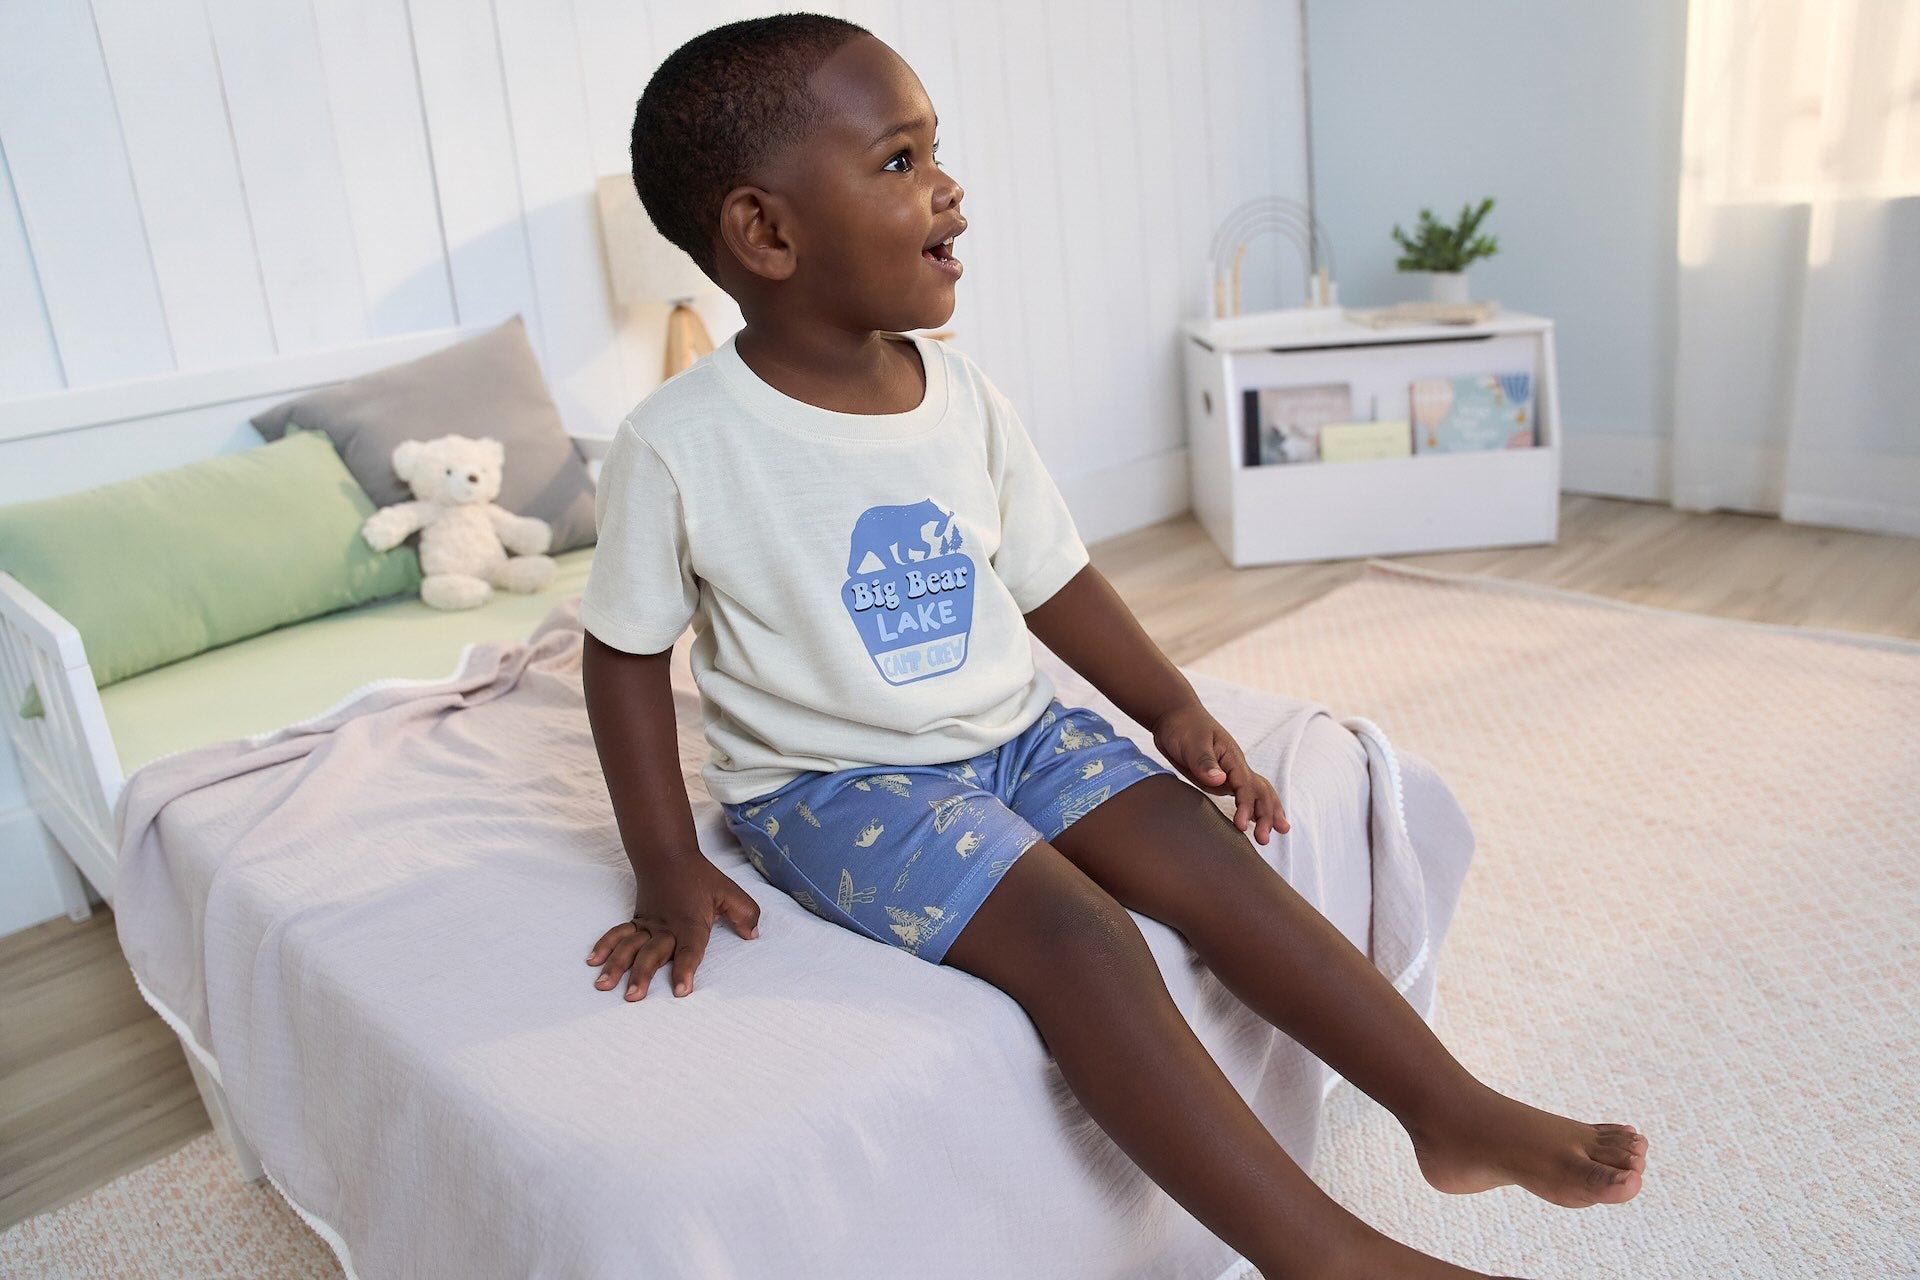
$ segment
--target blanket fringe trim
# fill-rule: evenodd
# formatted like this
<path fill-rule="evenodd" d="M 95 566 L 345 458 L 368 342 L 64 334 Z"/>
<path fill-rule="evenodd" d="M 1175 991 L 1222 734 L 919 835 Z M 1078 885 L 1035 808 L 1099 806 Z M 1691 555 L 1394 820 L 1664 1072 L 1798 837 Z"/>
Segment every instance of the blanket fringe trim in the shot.
<path fill-rule="evenodd" d="M 1462 586 L 1553 598 L 1575 603 L 1664 616 L 1669 618 L 1723 624 L 1775 634 L 1784 634 L 1864 647 L 1920 654 L 1920 642 L 1880 634 L 1775 623 L 1648 605 L 1604 595 L 1481 574 L 1451 573 L 1374 558 L 1366 560 L 1364 568 L 1402 576 Z"/>
<path fill-rule="evenodd" d="M 1386 734 L 1373 722 L 1365 717 L 1351 716 L 1339 719 L 1338 723 L 1356 735 L 1369 739 L 1377 746 L 1386 764 L 1392 787 L 1396 821 L 1404 838 L 1412 846 L 1413 840 L 1406 814 L 1402 773 L 1396 752 Z M 1403 995 L 1418 980 L 1431 959 L 1430 939 L 1423 939 L 1419 950 L 1398 975 L 1391 978 L 1392 985 Z"/>
<path fill-rule="evenodd" d="M 1397 756 L 1387 736 L 1374 722 L 1363 717 L 1351 716 L 1338 720 L 1340 724 L 1351 732 L 1372 738 L 1378 745 L 1386 762 L 1392 784 L 1396 818 L 1403 835 L 1411 842 L 1412 838 L 1405 810 L 1403 781 Z"/>
<path fill-rule="evenodd" d="M 217 1059 L 199 1043 L 182 1018 L 154 994 L 135 971 L 132 975 L 141 996 L 217 1083 L 224 1087 Z M 359 1280 L 351 1262 L 350 1250 L 345 1241 L 333 1227 L 294 1200 L 262 1161 L 262 1170 L 269 1184 L 299 1218 L 325 1242 L 335 1255 L 346 1280 Z"/>

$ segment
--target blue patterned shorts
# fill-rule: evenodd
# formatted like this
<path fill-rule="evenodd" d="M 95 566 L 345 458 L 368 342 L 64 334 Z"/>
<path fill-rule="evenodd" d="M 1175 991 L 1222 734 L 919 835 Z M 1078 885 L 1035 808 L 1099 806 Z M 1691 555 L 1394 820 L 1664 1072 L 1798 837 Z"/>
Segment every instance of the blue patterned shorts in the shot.
<path fill-rule="evenodd" d="M 937 963 L 1007 868 L 1038 839 L 1050 840 L 1108 798 L 1145 777 L 1169 772 L 1092 709 L 1066 707 L 1056 698 L 1031 726 L 995 750 L 945 765 L 879 766 L 804 774 L 775 791 L 738 805 L 721 805 L 727 821 L 758 873 L 809 910 L 843 927 Z"/>

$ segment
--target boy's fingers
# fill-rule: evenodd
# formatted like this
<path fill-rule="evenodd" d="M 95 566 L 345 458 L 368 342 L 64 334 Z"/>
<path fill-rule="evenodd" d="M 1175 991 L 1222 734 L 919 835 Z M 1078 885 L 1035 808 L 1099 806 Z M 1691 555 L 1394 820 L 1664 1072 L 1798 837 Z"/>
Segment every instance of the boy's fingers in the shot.
<path fill-rule="evenodd" d="M 755 938 L 758 933 L 759 906 L 751 897 L 735 886 L 734 891 L 726 895 L 720 903 L 720 908 L 737 933 L 744 938 Z"/>
<path fill-rule="evenodd" d="M 595 986 L 601 990 L 611 989 L 623 969 L 610 961 L 595 979 Z"/>
<path fill-rule="evenodd" d="M 711 928 L 710 924 L 704 927 L 689 927 L 686 939 L 675 953 L 672 968 L 672 988 L 675 996 L 683 996 L 691 992 L 693 975 L 702 958 Z"/>
<path fill-rule="evenodd" d="M 1234 819 L 1236 829 L 1246 830 L 1245 824 L 1255 816 L 1258 797 L 1257 787 L 1240 761 L 1232 753 L 1222 752 L 1222 763 L 1228 771 L 1228 780 L 1236 805 Z"/>
<path fill-rule="evenodd" d="M 1268 817 L 1270 829 L 1283 832 L 1288 829 L 1289 824 L 1284 810 L 1279 801 L 1277 791 L 1270 780 L 1263 776 L 1258 780 Z"/>
<path fill-rule="evenodd" d="M 674 942 L 672 935 L 663 932 L 653 935 L 635 957 L 626 997 L 629 1000 L 643 999 L 654 974 L 672 953 Z"/>
<path fill-rule="evenodd" d="M 596 981 L 596 986 L 609 990 L 617 981 L 620 975 L 628 970 L 632 963 L 634 953 L 638 948 L 640 940 L 636 937 L 629 937 L 616 944 L 608 955 L 602 973 Z"/>
<path fill-rule="evenodd" d="M 1219 762 L 1227 776 L 1229 782 L 1237 795 L 1245 789 L 1249 780 L 1243 761 L 1236 750 L 1230 745 L 1219 753 Z"/>
<path fill-rule="evenodd" d="M 608 952 L 621 932 L 632 927 L 631 923 L 624 923 L 614 927 L 603 934 L 590 951 L 586 963 L 595 964 L 600 962 L 604 953 Z"/>
<path fill-rule="evenodd" d="M 1216 783 L 1224 777 L 1224 770 L 1214 748 L 1214 744 L 1210 738 L 1202 738 L 1193 749 L 1194 763 L 1194 771 L 1199 777 L 1210 783 Z"/>

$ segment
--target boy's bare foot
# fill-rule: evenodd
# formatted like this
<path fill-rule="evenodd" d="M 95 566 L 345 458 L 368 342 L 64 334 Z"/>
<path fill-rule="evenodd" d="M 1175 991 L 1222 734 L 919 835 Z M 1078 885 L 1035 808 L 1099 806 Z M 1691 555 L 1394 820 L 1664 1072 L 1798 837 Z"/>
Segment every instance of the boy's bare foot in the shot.
<path fill-rule="evenodd" d="M 1435 1189 L 1463 1195 L 1514 1183 L 1551 1203 L 1574 1208 L 1627 1201 L 1640 1190 L 1649 1140 L 1627 1124 L 1585 1124 L 1535 1108 L 1476 1084 L 1466 1101 L 1457 1101 L 1420 1127 L 1406 1126 L 1422 1173 Z"/>

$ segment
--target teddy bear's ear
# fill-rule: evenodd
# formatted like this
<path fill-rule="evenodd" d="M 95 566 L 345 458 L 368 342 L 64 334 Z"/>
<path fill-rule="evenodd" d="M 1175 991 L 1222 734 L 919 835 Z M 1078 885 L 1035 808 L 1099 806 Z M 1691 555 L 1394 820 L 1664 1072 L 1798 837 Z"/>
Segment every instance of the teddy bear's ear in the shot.
<path fill-rule="evenodd" d="M 495 438 L 481 438 L 478 443 L 486 447 L 491 454 L 496 466 L 504 466 L 504 445 Z"/>
<path fill-rule="evenodd" d="M 412 483 L 411 471 L 425 446 L 419 440 L 408 440 L 400 443 L 393 451 L 392 460 L 393 469 L 398 477 L 408 484 Z"/>

